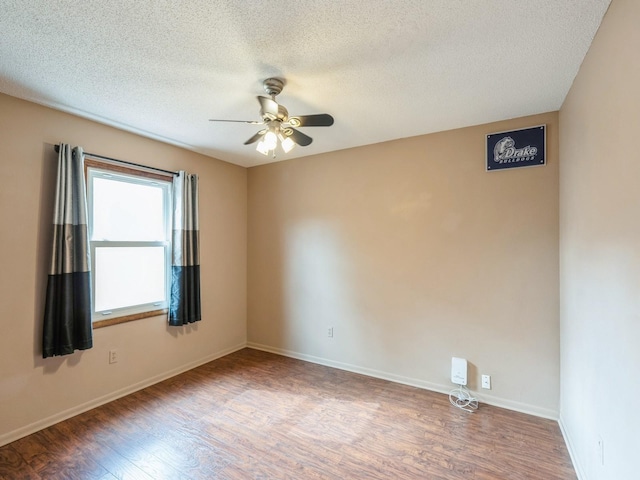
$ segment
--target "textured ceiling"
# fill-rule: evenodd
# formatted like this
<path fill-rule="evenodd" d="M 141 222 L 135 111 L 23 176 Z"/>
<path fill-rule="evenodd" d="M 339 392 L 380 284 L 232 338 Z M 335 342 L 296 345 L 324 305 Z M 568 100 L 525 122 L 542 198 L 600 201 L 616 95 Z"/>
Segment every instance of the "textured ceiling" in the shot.
<path fill-rule="evenodd" d="M 279 153 L 276 161 L 554 110 L 561 106 L 611 0 L 386 0 L 298 1 L 172 0 L 0 0 L 0 91 L 245 166 L 274 161 L 242 143 L 259 129 L 256 125 L 208 122 L 209 118 L 259 120 L 258 95 L 264 95 L 262 80 L 273 75 L 287 79 L 283 93 L 276 98 L 293 114 L 329 113 L 335 117 L 335 126 L 300 129 L 315 139 L 309 147 L 297 147 L 289 154 Z"/>

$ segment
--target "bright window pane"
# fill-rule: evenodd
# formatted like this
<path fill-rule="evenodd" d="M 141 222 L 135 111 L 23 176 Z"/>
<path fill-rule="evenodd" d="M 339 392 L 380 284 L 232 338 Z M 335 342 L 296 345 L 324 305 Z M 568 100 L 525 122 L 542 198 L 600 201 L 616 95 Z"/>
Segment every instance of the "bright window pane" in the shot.
<path fill-rule="evenodd" d="M 164 275 L 165 259 L 164 247 L 95 247 L 95 312 L 138 305 L 165 301 L 165 279 Z"/>
<path fill-rule="evenodd" d="M 127 241 L 163 241 L 165 237 L 163 190 L 160 186 L 131 183 L 124 181 L 95 177 L 93 183 L 93 219 L 92 240 Z"/>

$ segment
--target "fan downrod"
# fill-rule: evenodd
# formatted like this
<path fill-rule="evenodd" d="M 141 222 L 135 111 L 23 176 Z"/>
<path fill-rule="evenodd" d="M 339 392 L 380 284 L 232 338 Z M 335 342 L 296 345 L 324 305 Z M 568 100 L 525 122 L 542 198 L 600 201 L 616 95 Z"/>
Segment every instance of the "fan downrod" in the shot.
<path fill-rule="evenodd" d="M 269 78 L 263 81 L 263 86 L 264 90 L 271 96 L 274 97 L 279 94 L 280 94 L 285 84 L 284 81 L 278 78 Z"/>

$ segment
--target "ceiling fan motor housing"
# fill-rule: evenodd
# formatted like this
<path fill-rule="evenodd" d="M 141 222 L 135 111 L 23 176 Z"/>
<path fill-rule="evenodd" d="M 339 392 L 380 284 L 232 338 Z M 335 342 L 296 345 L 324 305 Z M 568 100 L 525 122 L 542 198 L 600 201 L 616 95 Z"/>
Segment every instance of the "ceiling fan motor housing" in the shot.
<path fill-rule="evenodd" d="M 276 78 L 269 78 L 263 81 L 263 86 L 265 91 L 272 97 L 280 94 L 284 86 L 284 81 L 280 79 Z"/>

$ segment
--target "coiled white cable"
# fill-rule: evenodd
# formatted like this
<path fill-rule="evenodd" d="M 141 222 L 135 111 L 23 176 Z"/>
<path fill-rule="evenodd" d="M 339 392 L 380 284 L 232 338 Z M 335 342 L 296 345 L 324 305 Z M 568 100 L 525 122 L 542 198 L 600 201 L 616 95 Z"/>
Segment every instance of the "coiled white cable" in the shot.
<path fill-rule="evenodd" d="M 470 391 L 464 386 L 460 385 L 459 387 L 451 391 L 449 395 L 449 399 L 451 404 L 456 407 L 468 412 L 472 413 L 478 409 L 478 400 L 474 397 L 472 397 Z"/>

